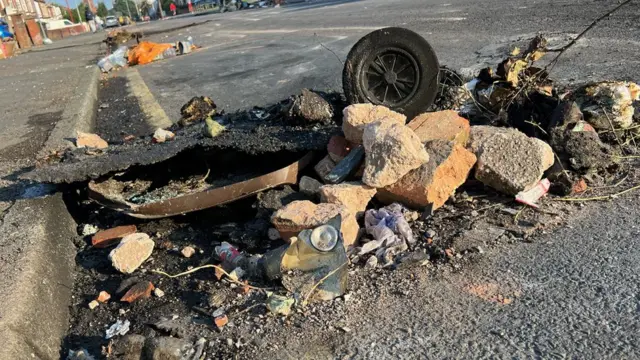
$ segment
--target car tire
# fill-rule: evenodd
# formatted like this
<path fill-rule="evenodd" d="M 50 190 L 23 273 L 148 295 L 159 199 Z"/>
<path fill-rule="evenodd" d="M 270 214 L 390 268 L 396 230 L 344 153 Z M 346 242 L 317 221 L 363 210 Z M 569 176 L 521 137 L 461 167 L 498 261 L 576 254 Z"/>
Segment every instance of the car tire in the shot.
<path fill-rule="evenodd" d="M 361 38 L 350 51 L 344 64 L 343 77 L 343 87 L 346 99 L 349 104 L 362 103 L 370 103 L 387 106 L 393 110 L 404 114 L 410 119 L 423 112 L 433 103 L 438 90 L 439 63 L 434 51 L 428 42 L 418 34 L 405 28 L 390 27 L 377 30 Z"/>

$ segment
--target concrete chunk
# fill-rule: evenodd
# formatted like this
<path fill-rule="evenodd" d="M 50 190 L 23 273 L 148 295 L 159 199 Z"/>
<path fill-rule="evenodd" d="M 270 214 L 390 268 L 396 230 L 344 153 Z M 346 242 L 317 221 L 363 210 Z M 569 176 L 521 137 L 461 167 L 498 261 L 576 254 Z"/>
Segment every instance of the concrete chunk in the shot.
<path fill-rule="evenodd" d="M 418 136 L 423 143 L 434 140 L 441 140 L 452 141 L 462 146 L 466 146 L 470 135 L 470 126 L 468 120 L 458 115 L 458 112 L 451 110 L 420 114 L 407 124 Z"/>
<path fill-rule="evenodd" d="M 115 269 L 123 273 L 128 274 L 136 270 L 143 262 L 147 260 L 152 253 L 155 243 L 147 234 L 141 233 L 134 233 L 124 237 L 116 248 L 111 251 L 109 257 Z"/>
<path fill-rule="evenodd" d="M 367 205 L 373 196 L 376 194 L 377 190 L 364 184 L 357 182 L 351 182 L 333 185 L 325 185 L 320 188 L 321 201 L 327 203 L 342 205 L 348 208 L 357 217 L 361 216 L 366 209 Z"/>
<path fill-rule="evenodd" d="M 393 184 L 410 171 L 419 167 L 428 161 L 429 157 L 417 135 L 411 129 L 392 120 L 385 119 L 366 125 L 363 137 L 365 153 L 365 167 L 362 181 L 372 187 L 379 188 Z"/>
<path fill-rule="evenodd" d="M 354 104 L 347 107 L 343 110 L 343 115 L 344 117 L 342 127 L 345 137 L 349 141 L 356 144 L 362 144 L 363 133 L 366 125 L 381 119 L 386 118 L 401 125 L 405 125 L 406 121 L 406 116 L 393 111 L 386 107 L 367 103 L 365 104 Z"/>

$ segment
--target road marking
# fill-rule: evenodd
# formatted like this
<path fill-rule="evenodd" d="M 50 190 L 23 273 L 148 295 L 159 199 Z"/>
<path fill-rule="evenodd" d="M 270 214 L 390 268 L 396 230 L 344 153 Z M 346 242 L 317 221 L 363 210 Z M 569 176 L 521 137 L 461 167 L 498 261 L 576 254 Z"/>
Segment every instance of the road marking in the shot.
<path fill-rule="evenodd" d="M 126 75 L 128 82 L 129 93 L 138 99 L 139 106 L 146 116 L 146 123 L 154 130 L 157 128 L 165 128 L 171 126 L 173 123 L 168 117 L 151 92 L 135 67 L 131 67 L 126 70 Z"/>
<path fill-rule="evenodd" d="M 467 19 L 466 17 L 440 17 L 438 18 L 425 18 L 420 21 L 463 21 Z"/>

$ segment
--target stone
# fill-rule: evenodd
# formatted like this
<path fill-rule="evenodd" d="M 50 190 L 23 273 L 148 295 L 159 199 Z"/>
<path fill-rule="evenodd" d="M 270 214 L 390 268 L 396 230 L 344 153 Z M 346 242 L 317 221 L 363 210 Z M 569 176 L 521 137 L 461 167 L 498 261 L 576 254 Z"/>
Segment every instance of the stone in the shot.
<path fill-rule="evenodd" d="M 123 360 L 140 360 L 142 355 L 143 350 L 146 340 L 144 336 L 135 334 L 125 336 L 121 342 L 119 342 L 119 347 L 121 347 L 120 353 L 123 353 Z"/>
<path fill-rule="evenodd" d="M 350 212 L 358 217 L 362 216 L 369 202 L 377 192 L 377 190 L 359 182 L 347 182 L 342 184 L 330 185 L 325 185 L 320 188 L 321 201 L 325 203 L 329 203 L 346 206 Z"/>
<path fill-rule="evenodd" d="M 331 159 L 329 155 L 327 155 L 319 162 L 314 166 L 314 169 L 317 175 L 322 179 L 331 172 L 336 165 L 336 163 Z"/>
<path fill-rule="evenodd" d="M 205 125 L 203 128 L 204 135 L 211 138 L 214 138 L 218 136 L 223 132 L 226 130 L 226 126 L 217 121 L 210 117 L 205 118 Z"/>
<path fill-rule="evenodd" d="M 89 309 L 93 310 L 94 309 L 99 306 L 99 302 L 96 300 L 92 300 L 88 305 Z"/>
<path fill-rule="evenodd" d="M 194 255 L 196 251 L 193 247 L 189 246 L 185 246 L 181 251 L 181 253 L 185 258 L 189 258 Z"/>
<path fill-rule="evenodd" d="M 335 135 L 331 137 L 327 146 L 327 151 L 330 158 L 336 163 L 340 162 L 345 156 L 349 154 L 353 146 L 344 136 Z"/>
<path fill-rule="evenodd" d="M 281 238 L 280 234 L 278 230 L 274 228 L 269 228 L 267 233 L 268 237 L 271 241 L 279 240 Z"/>
<path fill-rule="evenodd" d="M 78 131 L 76 141 L 76 147 L 81 148 L 87 148 L 85 147 L 91 148 L 104 149 L 108 147 L 108 143 L 96 134 L 86 133 Z"/>
<path fill-rule="evenodd" d="M 306 195 L 314 198 L 319 195 L 320 187 L 324 185 L 319 181 L 313 178 L 306 176 L 302 176 L 299 182 L 299 188 L 300 192 Z"/>
<path fill-rule="evenodd" d="M 542 140 L 537 138 L 531 138 L 536 144 L 539 148 L 543 155 L 542 162 L 542 166 L 546 169 L 550 168 L 554 164 L 555 160 L 555 155 L 550 145 Z"/>
<path fill-rule="evenodd" d="M 227 316 L 228 315 L 220 315 L 222 316 L 215 317 L 214 322 L 218 329 L 222 329 L 224 326 L 228 324 L 229 320 Z"/>
<path fill-rule="evenodd" d="M 365 153 L 365 167 L 362 182 L 372 187 L 379 188 L 393 184 L 409 172 L 419 167 L 428 161 L 429 157 L 423 145 L 418 137 L 410 128 L 392 121 L 382 120 L 367 125 L 364 131 L 363 138 Z"/>
<path fill-rule="evenodd" d="M 158 288 L 155 288 L 153 291 L 153 293 L 155 296 L 159 298 L 164 297 L 165 293 L 164 291 Z"/>
<path fill-rule="evenodd" d="M 535 186 L 541 179 L 545 170 L 552 164 L 553 152 L 550 146 L 544 146 L 537 140 L 517 131 L 499 132 L 486 138 L 479 146 L 478 159 L 475 174 L 476 179 L 488 186 L 509 195 L 515 195 L 520 192 L 528 190 Z M 472 142 L 474 142 L 472 129 Z"/>
<path fill-rule="evenodd" d="M 153 142 L 156 143 L 161 143 L 172 140 L 175 138 L 175 134 L 173 132 L 159 128 L 158 127 L 153 134 Z"/>
<path fill-rule="evenodd" d="M 146 340 L 143 352 L 143 358 L 151 360 L 181 360 L 186 358 L 192 347 L 191 343 L 184 340 L 172 337 L 156 337 Z"/>
<path fill-rule="evenodd" d="M 280 232 L 281 238 L 287 240 L 296 235 L 302 230 L 314 228 L 320 225 L 324 225 L 331 219 L 340 214 L 342 219 L 341 224 L 341 232 L 343 236 L 345 247 L 354 243 L 357 239 L 359 231 L 359 227 L 354 214 L 351 213 L 347 207 L 340 205 L 323 203 L 317 205 L 310 201 L 304 200 L 302 201 L 295 201 L 274 213 L 271 220 L 276 229 Z"/>
<path fill-rule="evenodd" d="M 489 139 L 494 136 L 498 134 L 515 134 L 520 133 L 517 129 L 511 128 L 499 127 L 484 125 L 479 125 L 477 126 L 471 126 L 469 142 L 467 147 L 477 156 L 478 156 L 481 150 L 481 146 Z"/>
<path fill-rule="evenodd" d="M 82 236 L 88 236 L 96 234 L 99 230 L 95 225 L 87 224 L 85 224 L 82 228 Z"/>
<path fill-rule="evenodd" d="M 105 230 L 99 231 L 92 237 L 91 241 L 93 246 L 97 248 L 104 248 L 115 245 L 119 242 L 120 239 L 128 235 L 135 233 L 137 229 L 135 225 L 128 225 L 124 226 L 120 226 Z"/>
<path fill-rule="evenodd" d="M 300 123 L 324 123 L 326 124 L 331 122 L 334 114 L 333 108 L 328 101 L 318 94 L 307 89 L 302 89 L 301 94 L 295 97 L 293 102 L 289 110 L 289 117 Z"/>
<path fill-rule="evenodd" d="M 111 298 L 111 296 L 108 292 L 104 291 L 101 291 L 96 299 L 98 302 L 105 303 Z"/>
<path fill-rule="evenodd" d="M 433 210 L 442 207 L 449 198 L 466 180 L 477 159 L 475 155 L 460 144 L 443 140 L 434 140 L 426 143 L 425 148 L 429 155 L 429 161 L 418 168 L 411 171 L 397 182 L 378 191 L 377 199 L 387 204 L 398 202 L 413 208 L 423 208 L 431 204 Z"/>
<path fill-rule="evenodd" d="M 452 141 L 462 146 L 466 146 L 470 136 L 470 126 L 468 120 L 458 115 L 458 111 L 448 110 L 426 113 L 419 115 L 409 122 L 407 126 L 415 132 L 423 143 L 434 140 L 441 140 Z"/>
<path fill-rule="evenodd" d="M 373 269 L 377 267 L 378 265 L 378 260 L 376 256 L 375 255 L 371 255 L 367 260 L 364 267 L 366 268 L 364 269 Z"/>
<path fill-rule="evenodd" d="M 129 289 L 121 299 L 120 301 L 125 302 L 132 303 L 140 299 L 146 298 L 150 297 L 152 292 L 155 288 L 151 282 L 147 281 L 142 281 L 137 283 Z"/>
<path fill-rule="evenodd" d="M 342 128 L 346 139 L 355 144 L 362 144 L 364 129 L 366 125 L 384 118 L 401 125 L 406 125 L 406 116 L 393 111 L 388 108 L 383 106 L 366 103 L 367 104 L 354 104 L 346 107 L 343 111 L 343 121 Z"/>
<path fill-rule="evenodd" d="M 118 246 L 110 252 L 109 257 L 114 268 L 122 273 L 129 274 L 136 270 L 141 264 L 149 258 L 153 251 L 154 243 L 147 234 L 141 233 L 135 233 L 126 236 L 123 238 Z"/>

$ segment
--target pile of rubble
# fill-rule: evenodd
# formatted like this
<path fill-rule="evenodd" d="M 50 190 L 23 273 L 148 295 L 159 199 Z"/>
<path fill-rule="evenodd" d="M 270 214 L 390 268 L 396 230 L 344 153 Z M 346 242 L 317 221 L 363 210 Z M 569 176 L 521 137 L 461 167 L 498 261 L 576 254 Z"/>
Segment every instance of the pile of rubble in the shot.
<path fill-rule="evenodd" d="M 126 276 L 117 289 L 109 290 L 128 303 L 166 295 L 144 275 L 183 277 L 203 269 L 213 269 L 215 276 L 245 295 L 253 291 L 262 294 L 258 302 L 275 315 L 287 315 L 311 302 L 335 299 L 347 293 L 350 263 L 370 268 L 395 268 L 407 261 L 428 262 L 434 254 L 427 251 L 438 233 L 424 225 L 437 219 L 439 210 L 460 202 L 471 203 L 467 191 L 475 188 L 476 197 L 499 195 L 503 204 L 515 201 L 537 210 L 548 191 L 557 196 L 584 193 L 588 188 L 604 185 L 621 170 L 620 159 L 636 153 L 635 140 L 640 124 L 634 108 L 640 98 L 640 88 L 632 82 L 606 82 L 584 85 L 574 89 L 555 89 L 546 69 L 533 66 L 545 54 L 546 40 L 538 36 L 523 53 L 516 49 L 494 72 L 487 68 L 469 82 L 441 83 L 449 89 L 435 104 L 450 104 L 451 109 L 427 112 L 411 119 L 384 106 L 369 104 L 343 105 L 335 96 L 306 90 L 289 100 L 271 107 L 230 114 L 219 113 L 210 98 L 195 98 L 182 108 L 183 121 L 169 129 L 159 129 L 151 136 L 108 144 L 92 134 L 81 134 L 76 141 L 79 148 L 53 154 L 46 165 L 22 176 L 34 180 L 63 183 L 88 181 L 88 197 L 109 209 L 138 218 L 164 218 L 231 203 L 256 195 L 255 220 L 231 229 L 216 228 L 230 240 L 216 244 L 210 261 L 172 276 L 158 263 L 140 275 L 140 269 L 158 248 L 179 252 L 184 258 L 191 258 L 199 249 L 189 246 L 178 249 L 160 235 L 149 236 L 131 225 L 102 230 L 86 225 L 82 235 L 91 236 L 91 248 L 105 249 L 112 268 Z M 129 337 L 125 342 L 139 353 L 164 351 L 157 338 Z M 205 311 L 219 330 L 229 321 L 223 304 Z M 129 322 L 119 321 L 107 330 L 107 339 L 128 333 Z M 505 233 L 505 227 L 476 229 L 477 237 L 497 238 Z M 86 305 L 92 309 L 98 308 L 112 297 L 105 289 Z M 452 247 L 437 250 L 446 259 L 455 257 L 458 252 Z M 202 355 L 202 347 L 185 347 L 184 356 Z M 517 218 L 522 210 L 501 209 Z M 495 205 L 471 208 L 471 215 Z"/>

